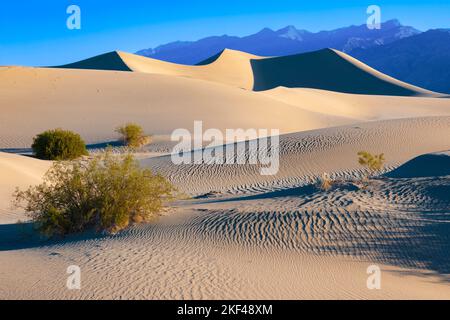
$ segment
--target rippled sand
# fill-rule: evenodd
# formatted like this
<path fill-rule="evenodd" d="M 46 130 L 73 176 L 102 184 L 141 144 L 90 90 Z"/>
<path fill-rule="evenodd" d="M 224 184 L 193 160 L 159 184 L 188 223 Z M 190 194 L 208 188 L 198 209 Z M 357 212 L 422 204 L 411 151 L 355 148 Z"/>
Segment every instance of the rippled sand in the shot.
<path fill-rule="evenodd" d="M 360 189 L 351 181 L 362 174 L 355 161 L 355 151 L 365 146 L 370 150 L 385 151 L 389 160 L 389 171 L 422 153 L 450 149 L 450 141 L 442 138 L 450 133 L 450 118 L 441 117 L 389 121 L 286 135 L 281 138 L 282 167 L 278 176 L 269 178 L 261 176 L 253 166 L 216 167 L 207 164 L 181 169 L 172 165 L 167 156 L 141 160 L 143 164 L 166 174 L 180 187 L 195 197 L 189 200 L 178 201 L 171 209 L 153 223 L 135 226 L 114 236 L 86 235 L 71 237 L 61 242 L 41 242 L 30 233 L 29 227 L 12 224 L 0 225 L 0 265 L 1 298 L 33 298 L 56 299 L 61 298 L 182 299 L 276 299 L 281 298 L 304 299 L 336 298 L 341 299 L 365 298 L 382 299 L 450 298 L 449 274 L 450 270 L 450 176 L 394 178 L 382 177 L 375 179 L 364 189 Z M 67 265 L 80 265 L 82 272 L 82 290 L 70 291 L 65 286 Z M 325 171 L 342 180 L 329 191 L 320 191 L 312 182 L 318 174 Z M 374 264 L 382 269 L 381 290 L 367 290 L 367 268 Z"/>

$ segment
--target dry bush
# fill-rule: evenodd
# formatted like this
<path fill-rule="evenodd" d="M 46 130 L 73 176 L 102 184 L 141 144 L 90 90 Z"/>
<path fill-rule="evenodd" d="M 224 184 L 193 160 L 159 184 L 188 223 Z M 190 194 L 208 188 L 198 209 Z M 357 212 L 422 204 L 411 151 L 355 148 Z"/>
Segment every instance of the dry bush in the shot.
<path fill-rule="evenodd" d="M 151 137 L 144 134 L 142 127 L 137 124 L 133 123 L 128 123 L 124 125 L 117 128 L 116 132 L 120 134 L 123 142 L 130 148 L 135 149 L 143 146 L 151 142 Z"/>
<path fill-rule="evenodd" d="M 321 177 L 319 179 L 318 185 L 321 190 L 326 191 L 330 190 L 331 189 L 333 185 L 333 181 L 329 176 L 327 173 L 323 173 Z"/>
<path fill-rule="evenodd" d="M 366 151 L 361 151 L 357 153 L 358 157 L 358 163 L 367 169 L 368 173 L 367 178 L 374 176 L 377 172 L 381 171 L 384 167 L 385 160 L 384 153 L 372 155 L 372 154 Z"/>
<path fill-rule="evenodd" d="M 60 162 L 55 162 L 52 167 L 46 174 L 42 184 L 30 187 L 24 191 L 16 190 L 14 204 L 24 209 L 36 224 L 39 230 L 46 236 L 61 236 L 72 233 L 81 232 L 92 227 L 98 231 L 116 232 L 126 227 L 132 222 L 147 221 L 158 213 L 163 207 L 165 202 L 173 198 L 174 188 L 163 176 L 153 174 L 149 169 L 142 169 L 134 158 L 130 155 L 114 156 L 109 151 L 87 160 L 80 160 Z"/>

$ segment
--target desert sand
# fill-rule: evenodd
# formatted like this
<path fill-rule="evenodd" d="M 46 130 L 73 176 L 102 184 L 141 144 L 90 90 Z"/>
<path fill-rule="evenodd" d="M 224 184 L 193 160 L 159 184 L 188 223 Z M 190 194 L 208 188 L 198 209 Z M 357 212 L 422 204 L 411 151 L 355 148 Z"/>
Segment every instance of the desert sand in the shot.
<path fill-rule="evenodd" d="M 269 99 L 257 93 L 214 82 L 157 74 L 106 71 L 30 68 L 14 67 L 12 68 L 0 68 L 0 102 L 5 111 L 0 120 L 0 148 L 26 147 L 31 145 L 32 139 L 36 134 L 48 128 L 61 127 L 79 132 L 88 143 L 118 139 L 113 129 L 126 122 L 131 121 L 141 124 L 147 132 L 157 135 L 169 135 L 175 128 L 187 128 L 192 130 L 194 120 L 203 120 L 204 126 L 223 130 L 227 128 L 279 128 L 281 132 L 292 132 L 348 123 L 354 120 L 308 111 L 273 99 Z M 16 129 L 18 126 L 22 128 L 19 133 Z"/>
<path fill-rule="evenodd" d="M 12 154 L 4 153 L 0 153 L 0 174 L 1 178 L 0 183 L 0 224 L 10 223 L 14 223 L 21 219 L 28 220 L 25 216 L 13 208 L 11 203 L 12 195 L 16 188 L 21 188 L 23 189 L 31 185 L 39 184 L 42 180 L 43 176 L 50 166 L 50 162 Z"/>
<path fill-rule="evenodd" d="M 263 58 L 226 50 L 198 66 L 182 66 L 116 52 L 58 68 L 0 67 L 0 152 L 0 211 L 0 298 L 43 299 L 324 299 L 420 299 L 450 299 L 450 171 L 450 99 L 390 78 L 335 50 L 323 50 L 315 53 L 286 57 Z M 164 175 L 191 198 L 177 201 L 154 222 L 134 226 L 115 235 L 84 234 L 71 236 L 64 240 L 44 241 L 32 232 L 30 223 L 16 224 L 16 220 L 27 220 L 22 211 L 10 207 L 13 189 L 39 183 L 51 163 L 8 152 L 29 148 L 34 135 L 47 128 L 61 127 L 79 132 L 88 143 L 102 143 L 117 139 L 113 131 L 116 125 L 135 120 L 158 138 L 156 152 L 138 154 L 140 164 Z M 274 176 L 260 176 L 259 165 L 215 165 L 206 163 L 193 165 L 174 165 L 170 157 L 168 136 L 174 128 L 192 129 L 193 120 L 203 120 L 206 128 L 280 128 L 280 171 Z M 365 174 L 357 162 L 356 153 L 361 150 L 386 153 L 387 162 L 382 175 L 373 180 L 367 189 L 358 189 L 352 182 Z M 80 266 L 82 273 L 82 290 L 68 290 L 66 268 L 74 264 Z M 367 267 L 378 265 L 382 271 L 381 290 L 366 288 Z M 315 187 L 316 179 L 325 172 L 341 182 L 327 192 Z M 310 76 L 315 67 L 317 76 Z"/>

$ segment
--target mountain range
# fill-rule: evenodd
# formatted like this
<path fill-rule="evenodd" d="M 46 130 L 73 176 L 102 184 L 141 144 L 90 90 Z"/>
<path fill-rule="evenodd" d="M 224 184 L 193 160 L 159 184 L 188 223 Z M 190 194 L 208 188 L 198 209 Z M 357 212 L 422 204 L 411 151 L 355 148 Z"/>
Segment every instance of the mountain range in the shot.
<path fill-rule="evenodd" d="M 351 55 L 359 59 L 374 68 L 403 81 L 425 88 L 435 91 L 445 93 L 450 93 L 450 30 L 441 29 L 437 30 L 430 30 L 417 35 L 396 41 L 392 43 L 367 49 L 363 49 L 359 48 L 352 51 Z"/>
<path fill-rule="evenodd" d="M 226 49 L 238 50 L 261 56 L 284 56 L 318 50 L 325 48 L 332 48 L 342 51 L 355 57 L 382 72 L 406 82 L 432 90 L 450 94 L 450 31 L 445 29 L 432 30 L 422 32 L 410 26 L 404 26 L 397 20 L 390 20 L 381 24 L 381 29 L 368 29 L 366 25 L 350 26 L 328 31 L 312 32 L 298 29 L 292 25 L 278 30 L 272 30 L 266 27 L 257 33 L 243 37 L 223 35 L 204 38 L 197 41 L 176 41 L 153 48 L 141 50 L 135 54 L 176 63 L 192 65 L 201 63 L 210 57 Z"/>

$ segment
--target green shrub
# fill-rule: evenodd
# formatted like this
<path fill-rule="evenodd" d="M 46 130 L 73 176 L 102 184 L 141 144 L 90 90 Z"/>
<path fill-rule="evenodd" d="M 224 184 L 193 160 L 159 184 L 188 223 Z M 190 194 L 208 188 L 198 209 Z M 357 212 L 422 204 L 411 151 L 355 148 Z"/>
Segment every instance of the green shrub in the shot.
<path fill-rule="evenodd" d="M 358 159 L 359 164 L 367 168 L 368 171 L 370 176 L 374 175 L 377 172 L 383 169 L 385 160 L 384 154 L 383 153 L 376 155 L 377 154 L 373 155 L 370 153 L 365 151 L 361 151 L 357 153 L 357 154 L 359 158 Z"/>
<path fill-rule="evenodd" d="M 73 132 L 60 129 L 56 129 L 54 130 L 49 130 L 39 134 L 35 137 L 32 146 L 33 152 L 37 158 L 47 160 L 71 160 L 87 154 L 86 146 L 85 143 L 79 135 Z"/>
<path fill-rule="evenodd" d="M 30 187 L 26 191 L 16 190 L 14 204 L 24 209 L 36 224 L 38 229 L 47 236 L 63 235 L 79 232 L 92 227 L 98 231 L 116 232 L 126 227 L 132 222 L 147 221 L 161 210 L 166 200 L 170 200 L 173 196 L 174 188 L 166 179 L 159 175 L 153 175 L 149 169 L 142 169 L 134 158 L 130 155 L 113 156 L 109 151 L 91 159 L 60 162 L 56 162 L 45 176 L 42 184 Z"/>
<path fill-rule="evenodd" d="M 138 148 L 150 142 L 150 137 L 145 135 L 143 131 L 142 127 L 134 123 L 128 123 L 123 126 L 116 128 L 116 132 L 120 134 L 123 141 L 126 145 L 132 148 Z"/>

